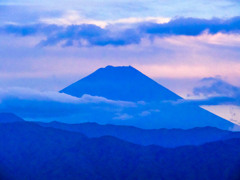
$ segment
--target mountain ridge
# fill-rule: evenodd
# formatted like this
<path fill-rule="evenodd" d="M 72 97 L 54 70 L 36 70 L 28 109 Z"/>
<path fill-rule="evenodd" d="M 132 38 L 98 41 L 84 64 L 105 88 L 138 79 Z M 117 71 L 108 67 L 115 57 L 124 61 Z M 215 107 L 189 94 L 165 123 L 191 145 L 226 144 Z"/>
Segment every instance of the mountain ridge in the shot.
<path fill-rule="evenodd" d="M 175 147 L 187 145 L 200 145 L 205 143 L 234 138 L 240 138 L 240 132 L 234 132 L 222 130 L 214 127 L 198 127 L 191 129 L 186 130 L 180 129 L 142 129 L 132 126 L 120 126 L 108 124 L 106 125 L 102 125 L 95 123 L 68 124 L 58 122 L 54 121 L 56 122 L 44 123 L 38 122 L 39 125 L 46 127 L 50 127 L 69 131 L 74 132 L 78 132 L 90 138 L 96 138 L 106 136 L 110 136 L 118 138 L 122 140 L 137 144 L 146 146 L 147 145 L 157 145 L 163 147 Z"/>
<path fill-rule="evenodd" d="M 203 179 L 209 180 L 213 179 L 224 180 L 230 179 L 235 180 L 239 179 L 240 151 L 240 139 L 232 139 L 208 143 L 198 146 L 185 146 L 174 148 L 163 148 L 159 146 L 142 146 L 131 143 L 112 137 L 106 136 L 98 138 L 88 138 L 78 133 L 73 133 L 52 128 L 47 128 L 28 122 L 17 122 L 13 123 L 4 123 L 0 124 L 0 149 L 0 155 L 1 161 L 0 170 L 1 180 L 9 179 L 14 180 L 37 179 L 48 179 L 71 180 L 75 179 L 92 180 L 99 180 L 104 179 L 109 180 L 114 179 L 118 180 L 123 179 L 137 179 L 142 180 L 147 179 L 151 180 L 162 179 L 170 179 L 179 180 L 183 179 L 190 180 L 194 179 L 198 180 Z"/>

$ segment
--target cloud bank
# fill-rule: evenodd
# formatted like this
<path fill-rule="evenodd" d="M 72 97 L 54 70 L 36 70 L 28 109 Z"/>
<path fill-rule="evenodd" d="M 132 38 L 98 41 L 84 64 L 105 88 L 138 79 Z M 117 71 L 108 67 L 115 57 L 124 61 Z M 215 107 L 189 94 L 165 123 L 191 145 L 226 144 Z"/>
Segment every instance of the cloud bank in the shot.
<path fill-rule="evenodd" d="M 208 20 L 207 19 L 189 18 L 179 18 L 173 19 L 166 23 L 157 23 L 149 22 L 133 23 L 130 25 L 124 26 L 126 25 L 120 23 L 107 25 L 105 28 L 92 24 L 87 24 L 63 26 L 51 24 L 16 25 L 7 25 L 0 28 L 1 33 L 13 34 L 19 36 L 35 36 L 40 35 L 46 37 L 38 44 L 41 46 L 50 46 L 61 45 L 62 47 L 77 46 L 75 47 L 92 46 L 105 46 L 109 45 L 114 46 L 123 46 L 133 44 L 139 44 L 143 38 L 147 38 L 152 40 L 156 37 L 160 37 L 179 36 L 183 35 L 186 36 L 197 36 L 206 33 L 214 35 L 218 33 L 229 34 L 240 34 L 240 17 L 236 17 L 228 19 L 220 19 L 216 18 Z"/>
<path fill-rule="evenodd" d="M 27 118 L 50 118 L 65 117 L 71 115 L 82 113 L 89 113 L 92 111 L 98 112 L 103 111 L 111 113 L 117 113 L 121 112 L 125 108 L 133 108 L 137 106 L 137 104 L 130 102 L 109 100 L 105 98 L 101 97 L 87 95 L 83 95 L 80 99 L 66 94 L 50 91 L 40 91 L 31 89 L 23 88 L 9 88 L 5 89 L 0 89 L 0 112 L 13 112 Z"/>
<path fill-rule="evenodd" d="M 16 114 L 22 117 L 27 120 L 34 121 L 42 121 L 46 122 L 53 121 L 60 121 L 69 123 L 92 122 L 104 123 L 119 122 L 121 123 L 126 120 L 132 120 L 136 123 L 142 119 L 151 118 L 156 118 L 158 113 L 160 113 L 159 109 L 160 107 L 164 108 L 168 103 L 160 102 L 156 104 L 152 104 L 141 101 L 137 102 L 118 101 L 106 99 L 107 98 L 101 97 L 88 95 L 84 95 L 80 98 L 75 97 L 62 93 L 50 91 L 40 91 L 32 89 L 24 88 L 6 88 L 4 89 L 0 89 L 0 112 L 11 112 Z"/>

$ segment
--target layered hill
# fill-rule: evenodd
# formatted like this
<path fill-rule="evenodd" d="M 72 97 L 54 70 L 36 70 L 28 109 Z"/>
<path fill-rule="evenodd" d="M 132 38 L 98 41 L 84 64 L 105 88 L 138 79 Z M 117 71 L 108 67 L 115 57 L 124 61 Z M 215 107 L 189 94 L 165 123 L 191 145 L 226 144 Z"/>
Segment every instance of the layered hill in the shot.
<path fill-rule="evenodd" d="M 45 123 L 38 122 L 38 124 L 44 127 L 49 127 L 68 131 L 73 132 L 78 132 L 85 135 L 90 138 L 94 138 L 106 136 L 110 136 L 118 138 L 122 140 L 141 145 L 158 145 L 164 147 L 175 147 L 189 145 L 201 145 L 208 142 L 212 142 L 221 140 L 225 140 L 235 138 L 240 138 L 240 132 L 234 132 L 222 130 L 212 127 L 207 127 L 195 128 L 186 130 L 180 129 L 142 129 L 134 127 L 128 126 L 104 125 L 102 125 L 95 123 L 69 124 L 57 122 Z"/>
<path fill-rule="evenodd" d="M 144 180 L 169 179 L 178 180 L 182 179 L 189 180 L 198 180 L 203 179 L 210 180 L 214 179 L 223 180 L 239 180 L 240 154 L 240 139 L 233 139 L 205 144 L 200 146 L 186 146 L 170 149 L 157 146 L 142 146 L 123 141 L 112 137 L 106 136 L 99 138 L 88 138 L 80 134 L 51 128 L 42 127 L 32 123 L 26 122 L 16 122 L 14 123 L 1 123 L 0 126 L 0 175 L 0 179 L 23 180 L 28 179 L 43 180 L 57 179 L 72 180 L 76 179 L 89 180 L 135 179 Z"/>

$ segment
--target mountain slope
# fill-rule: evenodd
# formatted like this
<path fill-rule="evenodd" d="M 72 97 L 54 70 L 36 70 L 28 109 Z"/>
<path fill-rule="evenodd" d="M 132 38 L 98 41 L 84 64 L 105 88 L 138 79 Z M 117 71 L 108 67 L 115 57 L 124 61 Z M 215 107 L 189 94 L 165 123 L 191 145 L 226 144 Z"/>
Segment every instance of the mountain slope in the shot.
<path fill-rule="evenodd" d="M 105 137 L 89 139 L 78 133 L 74 133 L 58 130 L 51 128 L 45 128 L 31 123 L 21 122 L 9 123 L 0 124 L 0 157 L 1 163 L 0 168 L 3 180 L 7 177 L 12 180 L 33 179 L 38 180 L 43 179 L 48 180 L 52 179 L 67 180 L 73 180 L 77 179 L 88 180 L 133 179 L 137 179 L 141 180 L 146 179 L 152 180 L 161 179 L 169 179 L 178 180 L 182 179 L 189 180 L 198 180 L 203 179 L 208 180 L 212 179 L 225 180 L 234 180 L 239 178 L 240 157 L 240 139 L 234 139 L 205 144 L 201 146 L 187 146 L 171 149 L 154 146 L 141 146 L 122 141 L 112 137 Z"/>
<path fill-rule="evenodd" d="M 100 125 L 96 123 L 69 124 L 56 122 L 46 123 L 41 123 L 37 123 L 45 127 L 50 127 L 74 132 L 78 132 L 83 134 L 90 138 L 97 137 L 107 136 L 111 136 L 130 142 L 141 145 L 158 145 L 164 147 L 174 147 L 186 145 L 200 145 L 205 143 L 210 142 L 229 139 L 234 138 L 240 138 L 240 132 L 234 132 L 217 129 L 218 128 L 208 127 L 196 128 L 187 130 L 177 129 L 151 129 L 147 130 L 129 126 L 104 125 Z"/>
<path fill-rule="evenodd" d="M 25 121 L 21 118 L 12 113 L 0 113 L 0 123 L 4 123 L 17 122 L 22 122 Z"/>

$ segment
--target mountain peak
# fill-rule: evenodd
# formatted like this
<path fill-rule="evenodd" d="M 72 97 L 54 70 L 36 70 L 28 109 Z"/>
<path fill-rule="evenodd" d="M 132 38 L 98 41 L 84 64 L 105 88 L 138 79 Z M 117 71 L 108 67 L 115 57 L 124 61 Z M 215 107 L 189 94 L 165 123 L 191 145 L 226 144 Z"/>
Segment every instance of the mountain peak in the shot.
<path fill-rule="evenodd" d="M 129 65 L 130 66 L 116 66 L 108 65 L 108 66 L 100 68 L 97 70 L 102 70 L 106 71 L 110 70 L 115 71 L 139 71 L 133 67 Z"/>
<path fill-rule="evenodd" d="M 179 96 L 167 89 L 143 74 L 132 66 L 109 66 L 111 65 L 101 68 L 84 78 L 76 82 L 60 91 L 60 92 L 68 94 L 73 96 L 80 97 L 85 94 L 88 94 L 94 96 L 101 96 L 110 99 L 114 100 L 133 101 L 152 101 L 173 100 L 182 99 Z"/>
<path fill-rule="evenodd" d="M 121 69 L 119 68 L 124 69 L 136 69 L 134 68 L 133 67 L 129 65 L 130 66 L 115 66 L 109 65 L 104 68 L 102 69 L 109 68 L 118 68 Z"/>

